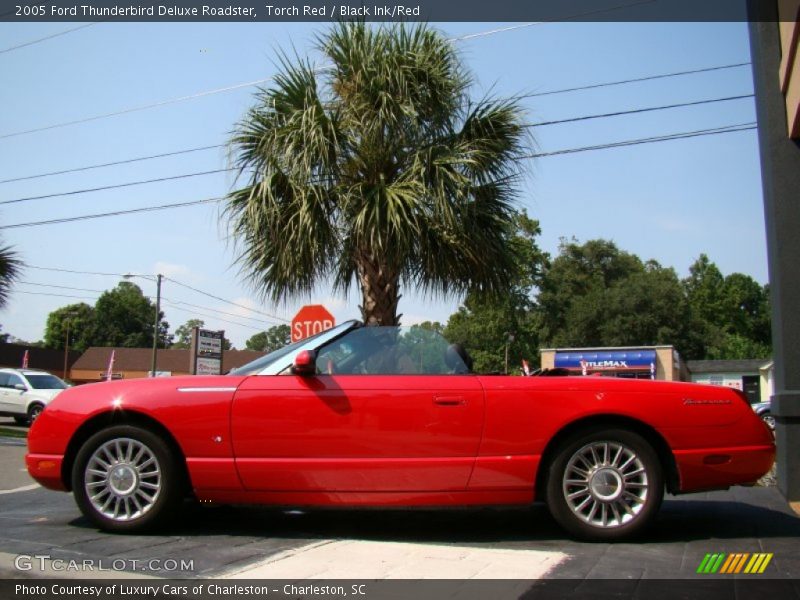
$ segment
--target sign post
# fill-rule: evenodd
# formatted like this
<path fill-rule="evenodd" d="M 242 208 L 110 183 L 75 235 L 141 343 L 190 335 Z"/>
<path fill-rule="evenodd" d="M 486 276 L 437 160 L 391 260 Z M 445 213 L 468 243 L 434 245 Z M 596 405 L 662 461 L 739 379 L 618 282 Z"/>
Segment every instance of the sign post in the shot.
<path fill-rule="evenodd" d="M 334 327 L 335 320 L 332 314 L 322 305 L 306 305 L 301 308 L 292 320 L 291 325 L 291 341 L 296 342 L 313 335 Z"/>

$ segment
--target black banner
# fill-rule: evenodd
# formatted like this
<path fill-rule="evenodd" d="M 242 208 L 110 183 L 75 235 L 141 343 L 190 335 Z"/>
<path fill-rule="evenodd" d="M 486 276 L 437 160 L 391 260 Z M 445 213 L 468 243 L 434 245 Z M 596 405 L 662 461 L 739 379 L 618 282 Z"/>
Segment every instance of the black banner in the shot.
<path fill-rule="evenodd" d="M 549 21 L 602 22 L 711 22 L 748 20 L 746 0 L 383 0 L 159 0 L 17 0 L 0 0 L 0 22 L 90 22 L 99 21 L 140 22 L 211 22 L 216 21 L 271 22 L 303 21 L 324 22 L 359 19 L 383 22 L 417 21 L 436 22 L 526 22 Z M 794 21 L 796 14 L 780 17 Z"/>
<path fill-rule="evenodd" d="M 284 600 L 304 598 L 327 600 L 347 598 L 353 600 L 381 600 L 413 598 L 417 600 L 440 598 L 501 600 L 515 598 L 531 600 L 607 598 L 653 600 L 657 599 L 716 600 L 739 598 L 778 598 L 785 600 L 800 598 L 800 581 L 792 579 L 768 579 L 757 576 L 667 580 L 651 579 L 626 580 L 612 579 L 490 580 L 242 580 L 101 579 L 97 580 L 63 579 L 34 579 L 0 580 L 0 599 L 72 600 L 105 599 L 124 600 L 245 600 L 272 598 Z"/>

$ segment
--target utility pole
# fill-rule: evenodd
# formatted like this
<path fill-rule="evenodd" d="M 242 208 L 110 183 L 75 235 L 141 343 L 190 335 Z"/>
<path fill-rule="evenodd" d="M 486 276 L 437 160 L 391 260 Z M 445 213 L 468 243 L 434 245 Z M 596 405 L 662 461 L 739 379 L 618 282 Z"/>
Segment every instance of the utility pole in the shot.
<path fill-rule="evenodd" d="M 64 358 L 63 379 L 67 381 L 68 354 L 69 350 L 69 330 L 70 324 L 69 315 L 65 320 L 66 326 L 65 347 Z"/>
<path fill-rule="evenodd" d="M 157 360 L 157 348 L 159 336 L 160 322 L 160 305 L 162 274 L 156 274 L 156 281 L 157 286 L 156 295 L 155 314 L 154 327 L 154 336 L 152 354 L 151 376 L 156 378 Z"/>

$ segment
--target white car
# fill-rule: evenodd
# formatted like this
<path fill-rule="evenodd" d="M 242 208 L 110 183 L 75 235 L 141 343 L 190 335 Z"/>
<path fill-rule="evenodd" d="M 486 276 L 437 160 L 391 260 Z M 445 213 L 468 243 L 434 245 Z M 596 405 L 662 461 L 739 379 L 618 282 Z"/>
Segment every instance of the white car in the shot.
<path fill-rule="evenodd" d="M 69 386 L 59 378 L 45 371 L 30 369 L 16 369 L 6 368 L 0 370 L 0 415 L 13 417 L 18 424 L 30 424 L 37 418 L 44 408 L 55 396 Z"/>

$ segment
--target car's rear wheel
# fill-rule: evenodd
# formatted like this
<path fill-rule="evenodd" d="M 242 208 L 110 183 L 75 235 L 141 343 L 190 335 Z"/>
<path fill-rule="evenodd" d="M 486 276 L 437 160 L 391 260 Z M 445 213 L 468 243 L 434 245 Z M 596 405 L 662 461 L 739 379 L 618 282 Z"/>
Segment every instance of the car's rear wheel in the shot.
<path fill-rule="evenodd" d="M 167 444 L 156 434 L 140 427 L 121 425 L 102 430 L 87 440 L 81 448 L 73 465 L 72 482 L 76 502 L 83 513 L 102 528 L 110 531 L 125 532 L 139 531 L 157 525 L 170 515 L 180 503 L 183 488 L 180 468 Z"/>
<path fill-rule="evenodd" d="M 27 424 L 32 425 L 35 420 L 37 419 L 44 409 L 44 405 L 40 403 L 34 403 L 29 406 L 27 413 Z"/>
<path fill-rule="evenodd" d="M 664 483 L 663 470 L 657 455 L 651 445 L 640 435 L 624 429 L 581 431 L 564 441 L 550 463 L 546 494 L 548 506 L 553 516 L 565 529 L 578 538 L 594 540 L 617 540 L 637 535 L 653 521 L 663 499 Z"/>

